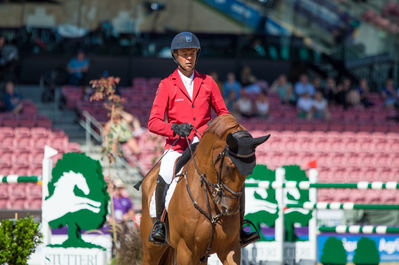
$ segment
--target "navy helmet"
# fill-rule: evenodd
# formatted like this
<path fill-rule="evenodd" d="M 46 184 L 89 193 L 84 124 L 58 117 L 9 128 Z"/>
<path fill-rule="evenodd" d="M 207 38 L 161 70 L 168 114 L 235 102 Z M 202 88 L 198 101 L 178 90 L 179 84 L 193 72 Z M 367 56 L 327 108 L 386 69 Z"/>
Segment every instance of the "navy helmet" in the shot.
<path fill-rule="evenodd" d="M 171 50 L 172 54 L 175 50 L 179 49 L 192 48 L 201 49 L 199 40 L 196 35 L 190 32 L 181 32 L 174 37 L 171 44 Z"/>
<path fill-rule="evenodd" d="M 174 37 L 171 44 L 171 54 L 173 59 L 180 67 L 184 69 L 176 59 L 174 55 L 174 51 L 180 49 L 190 48 L 194 48 L 198 49 L 197 54 L 197 59 L 198 59 L 200 52 L 201 48 L 200 43 L 198 37 L 194 34 L 190 32 L 181 32 Z"/>

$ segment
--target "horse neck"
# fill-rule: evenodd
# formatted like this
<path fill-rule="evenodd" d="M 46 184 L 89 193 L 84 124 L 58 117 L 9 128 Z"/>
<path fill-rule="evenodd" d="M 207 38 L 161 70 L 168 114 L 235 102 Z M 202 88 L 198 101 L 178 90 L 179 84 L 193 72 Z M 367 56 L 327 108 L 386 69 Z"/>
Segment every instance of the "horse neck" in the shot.
<path fill-rule="evenodd" d="M 194 155 L 195 164 L 192 162 L 188 168 L 187 177 L 188 182 L 191 190 L 194 196 L 199 195 L 200 198 L 204 198 L 203 193 L 203 189 L 201 183 L 199 174 L 204 174 L 208 181 L 215 183 L 216 180 L 212 177 L 216 175 L 216 171 L 213 164 L 212 154 L 214 146 L 214 139 L 208 135 L 204 135 L 201 141 L 198 146 Z M 198 169 L 197 171 L 196 166 Z"/>
<path fill-rule="evenodd" d="M 221 141 L 218 139 L 214 139 L 218 137 L 211 135 L 207 135 L 209 134 L 205 135 L 204 135 L 199 144 L 196 152 L 194 155 L 198 169 L 202 174 L 206 174 L 206 176 L 210 175 L 215 172 L 213 161 L 212 156 L 213 158 L 213 150 L 215 146 L 215 141 Z"/>

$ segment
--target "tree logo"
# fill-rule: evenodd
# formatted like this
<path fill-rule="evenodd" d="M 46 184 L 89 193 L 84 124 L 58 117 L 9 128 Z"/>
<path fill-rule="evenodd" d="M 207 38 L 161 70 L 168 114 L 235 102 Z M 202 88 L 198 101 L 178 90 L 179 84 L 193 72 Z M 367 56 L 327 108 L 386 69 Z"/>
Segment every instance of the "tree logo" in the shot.
<path fill-rule="evenodd" d="M 274 189 L 256 188 L 248 188 L 246 190 L 246 217 L 253 222 L 259 231 L 261 231 L 262 225 L 265 225 L 269 227 L 274 227 L 279 214 L 279 211 L 276 198 L 276 193 Z M 285 241 L 295 241 L 299 238 L 295 234 L 294 224 L 299 224 L 302 226 L 306 226 L 311 218 L 311 211 L 303 209 L 287 209 L 284 214 L 285 236 Z M 256 165 L 256 166 L 252 174 L 248 176 L 246 182 L 269 181 L 275 181 L 275 171 L 269 169 L 264 165 Z M 309 200 L 309 195 L 307 190 L 291 189 L 285 189 L 285 203 L 302 203 Z M 288 181 L 308 181 L 305 171 L 300 169 L 300 167 L 294 165 L 292 166 L 282 166 L 285 170 L 285 179 Z M 268 239 L 261 233 L 260 233 L 261 241 L 274 240 L 272 239 Z"/>
<path fill-rule="evenodd" d="M 83 241 L 81 237 L 81 230 L 99 229 L 103 225 L 106 219 L 109 197 L 107 190 L 107 186 L 102 173 L 102 168 L 99 162 L 88 157 L 84 154 L 80 153 L 66 153 L 57 163 L 52 172 L 52 179 L 48 184 L 49 196 L 45 198 L 44 205 L 44 218 L 48 221 L 51 228 L 60 228 L 64 226 L 68 226 L 68 239 L 59 245 L 48 245 L 51 247 L 74 247 L 97 248 L 103 248 L 103 247 Z"/>
<path fill-rule="evenodd" d="M 245 201 L 246 205 L 246 218 L 253 222 L 256 227 L 259 231 L 263 231 L 261 229 L 263 224 L 269 227 L 274 227 L 277 218 L 279 213 L 274 189 L 263 189 L 248 187 L 245 192 L 246 192 L 246 197 Z M 248 176 L 246 182 L 269 181 L 275 181 L 275 171 L 269 169 L 264 165 L 256 165 L 252 174 Z M 260 232 L 261 240 L 262 242 L 267 240 L 264 235 Z"/>

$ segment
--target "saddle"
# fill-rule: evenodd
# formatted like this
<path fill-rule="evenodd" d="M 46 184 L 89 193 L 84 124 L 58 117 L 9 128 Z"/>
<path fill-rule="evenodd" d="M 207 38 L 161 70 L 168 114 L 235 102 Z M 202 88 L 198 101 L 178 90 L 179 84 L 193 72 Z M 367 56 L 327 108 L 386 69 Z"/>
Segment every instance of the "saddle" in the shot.
<path fill-rule="evenodd" d="M 189 149 L 188 147 L 182 154 L 182 156 L 177 160 L 174 173 L 174 176 L 176 176 L 179 172 L 190 159 L 191 158 L 191 154 L 190 149 L 191 147 L 192 152 L 194 153 L 198 144 L 198 141 L 197 143 L 191 144 Z"/>

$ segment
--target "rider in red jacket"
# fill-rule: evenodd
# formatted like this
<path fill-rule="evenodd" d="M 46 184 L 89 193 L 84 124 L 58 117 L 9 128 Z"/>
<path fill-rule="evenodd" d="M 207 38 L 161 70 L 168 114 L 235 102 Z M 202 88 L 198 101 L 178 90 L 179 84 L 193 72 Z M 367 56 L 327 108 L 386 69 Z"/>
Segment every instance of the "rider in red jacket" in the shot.
<path fill-rule="evenodd" d="M 197 37 L 193 34 L 189 32 L 183 32 L 176 35 L 172 41 L 171 46 L 171 50 L 172 56 L 178 67 L 171 75 L 160 82 L 155 98 L 148 123 L 148 127 L 151 132 L 159 135 L 166 136 L 165 154 L 162 159 L 155 193 L 156 211 L 157 219 L 150 237 L 150 241 L 158 244 L 162 244 L 166 242 L 166 229 L 160 218 L 164 209 L 166 192 L 174 174 L 173 170 L 176 160 L 187 147 L 187 142 L 184 137 L 188 136 L 189 141 L 192 143 L 198 142 L 202 134 L 207 127 L 207 123 L 211 120 L 211 106 L 218 115 L 229 113 L 225 105 L 217 84 L 209 75 L 201 74 L 194 70 L 200 50 L 200 43 Z M 253 233 L 247 233 L 242 230 L 241 237 L 251 237 Z"/>

